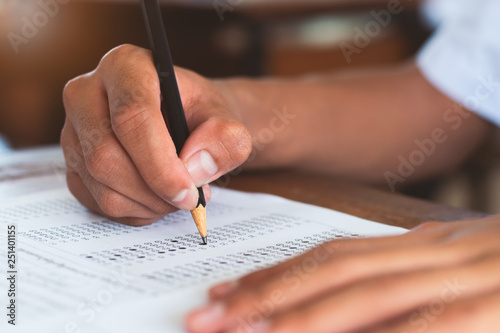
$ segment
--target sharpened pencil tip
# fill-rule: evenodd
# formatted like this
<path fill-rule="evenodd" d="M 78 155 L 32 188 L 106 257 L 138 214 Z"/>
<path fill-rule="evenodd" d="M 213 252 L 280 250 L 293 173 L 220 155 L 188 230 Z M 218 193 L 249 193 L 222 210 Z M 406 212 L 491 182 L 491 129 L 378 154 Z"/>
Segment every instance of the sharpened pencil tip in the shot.
<path fill-rule="evenodd" d="M 204 245 L 207 245 L 207 236 L 203 237 L 202 238 Z"/>

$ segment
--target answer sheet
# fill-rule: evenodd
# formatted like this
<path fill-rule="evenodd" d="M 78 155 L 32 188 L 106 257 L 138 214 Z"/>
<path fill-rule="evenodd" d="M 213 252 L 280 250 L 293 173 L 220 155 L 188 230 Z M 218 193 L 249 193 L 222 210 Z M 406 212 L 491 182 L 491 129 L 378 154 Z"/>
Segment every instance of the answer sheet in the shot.
<path fill-rule="evenodd" d="M 0 262 L 7 263 L 7 227 L 14 225 L 17 231 L 17 258 L 16 267 L 17 311 L 16 326 L 8 325 L 5 313 L 0 326 L 2 332 L 167 332 L 171 333 L 182 332 L 185 315 L 191 310 L 205 303 L 209 286 L 286 260 L 331 239 L 402 234 L 405 230 L 368 221 L 341 213 L 264 194 L 251 194 L 213 187 L 213 195 L 207 209 L 209 244 L 203 246 L 195 225 L 189 212 L 176 212 L 151 225 L 138 228 L 121 225 L 89 212 L 74 199 L 61 179 L 59 166 L 63 156 L 55 149 L 46 151 L 53 157 L 35 160 L 38 165 L 23 166 L 30 170 L 52 170 L 36 176 L 30 173 L 28 182 L 20 177 L 0 183 L 0 190 L 16 184 L 30 188 L 30 195 L 18 187 L 15 197 L 0 202 Z M 0 301 L 6 314 L 8 281 L 4 277 L 0 281 Z M 2 264 L 3 276 L 8 276 L 6 264 Z M 5 173 L 9 166 L 0 162 Z M 47 184 L 47 177 L 53 177 L 53 181 Z"/>

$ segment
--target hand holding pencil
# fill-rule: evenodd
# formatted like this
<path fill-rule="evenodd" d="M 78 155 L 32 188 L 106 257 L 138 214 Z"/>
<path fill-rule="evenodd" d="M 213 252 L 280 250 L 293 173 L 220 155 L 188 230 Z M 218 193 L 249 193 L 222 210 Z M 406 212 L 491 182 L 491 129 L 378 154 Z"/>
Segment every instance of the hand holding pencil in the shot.
<path fill-rule="evenodd" d="M 237 167 L 249 157 L 252 145 L 250 135 L 235 113 L 223 85 L 206 79 L 188 70 L 175 67 L 175 72 L 190 134 L 178 156 L 161 112 L 161 97 L 159 80 L 150 51 L 130 45 L 123 45 L 111 51 L 104 57 L 95 71 L 72 80 L 65 89 L 64 99 L 67 116 L 61 139 L 68 169 L 67 176 L 68 186 L 77 199 L 91 210 L 118 222 L 136 226 L 150 224 L 179 209 L 191 210 L 197 206 L 199 198 L 197 187 L 203 187 L 207 202 L 210 198 L 210 191 L 207 184 Z"/>

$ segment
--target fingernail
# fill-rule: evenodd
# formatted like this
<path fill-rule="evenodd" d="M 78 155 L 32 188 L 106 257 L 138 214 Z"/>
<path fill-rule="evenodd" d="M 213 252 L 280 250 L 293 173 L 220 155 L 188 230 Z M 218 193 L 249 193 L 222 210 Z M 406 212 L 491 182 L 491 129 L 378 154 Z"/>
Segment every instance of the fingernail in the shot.
<path fill-rule="evenodd" d="M 238 281 L 227 281 L 229 282 L 222 283 L 211 288 L 210 293 L 211 291 L 211 296 L 216 299 L 224 298 L 233 293 L 237 288 L 239 284 Z"/>
<path fill-rule="evenodd" d="M 196 186 L 200 187 L 207 184 L 213 177 L 218 171 L 218 167 L 210 154 L 206 151 L 202 150 L 193 155 L 186 163 L 187 169 L 191 176 Z"/>
<path fill-rule="evenodd" d="M 192 316 L 190 322 L 190 326 L 194 328 L 197 331 L 203 331 L 212 327 L 216 326 L 222 319 L 224 315 L 225 311 L 223 305 L 219 303 L 215 303 L 206 307 L 196 310 Z"/>
<path fill-rule="evenodd" d="M 195 208 L 198 203 L 198 192 L 196 188 L 192 188 L 194 189 L 190 189 L 182 190 L 172 201 L 172 203 L 179 208 L 185 210 L 190 210 Z"/>

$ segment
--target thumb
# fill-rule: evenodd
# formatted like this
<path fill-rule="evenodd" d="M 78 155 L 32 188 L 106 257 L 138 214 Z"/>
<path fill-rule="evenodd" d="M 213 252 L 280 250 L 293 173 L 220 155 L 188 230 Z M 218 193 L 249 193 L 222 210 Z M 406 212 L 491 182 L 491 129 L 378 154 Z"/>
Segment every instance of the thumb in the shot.
<path fill-rule="evenodd" d="M 196 186 L 199 187 L 209 183 L 217 179 L 221 176 L 236 168 L 246 161 L 250 155 L 252 148 L 252 139 L 246 127 L 238 121 L 221 117 L 212 117 L 200 124 L 191 134 L 186 142 L 180 155 L 181 160 L 184 162 Z"/>

